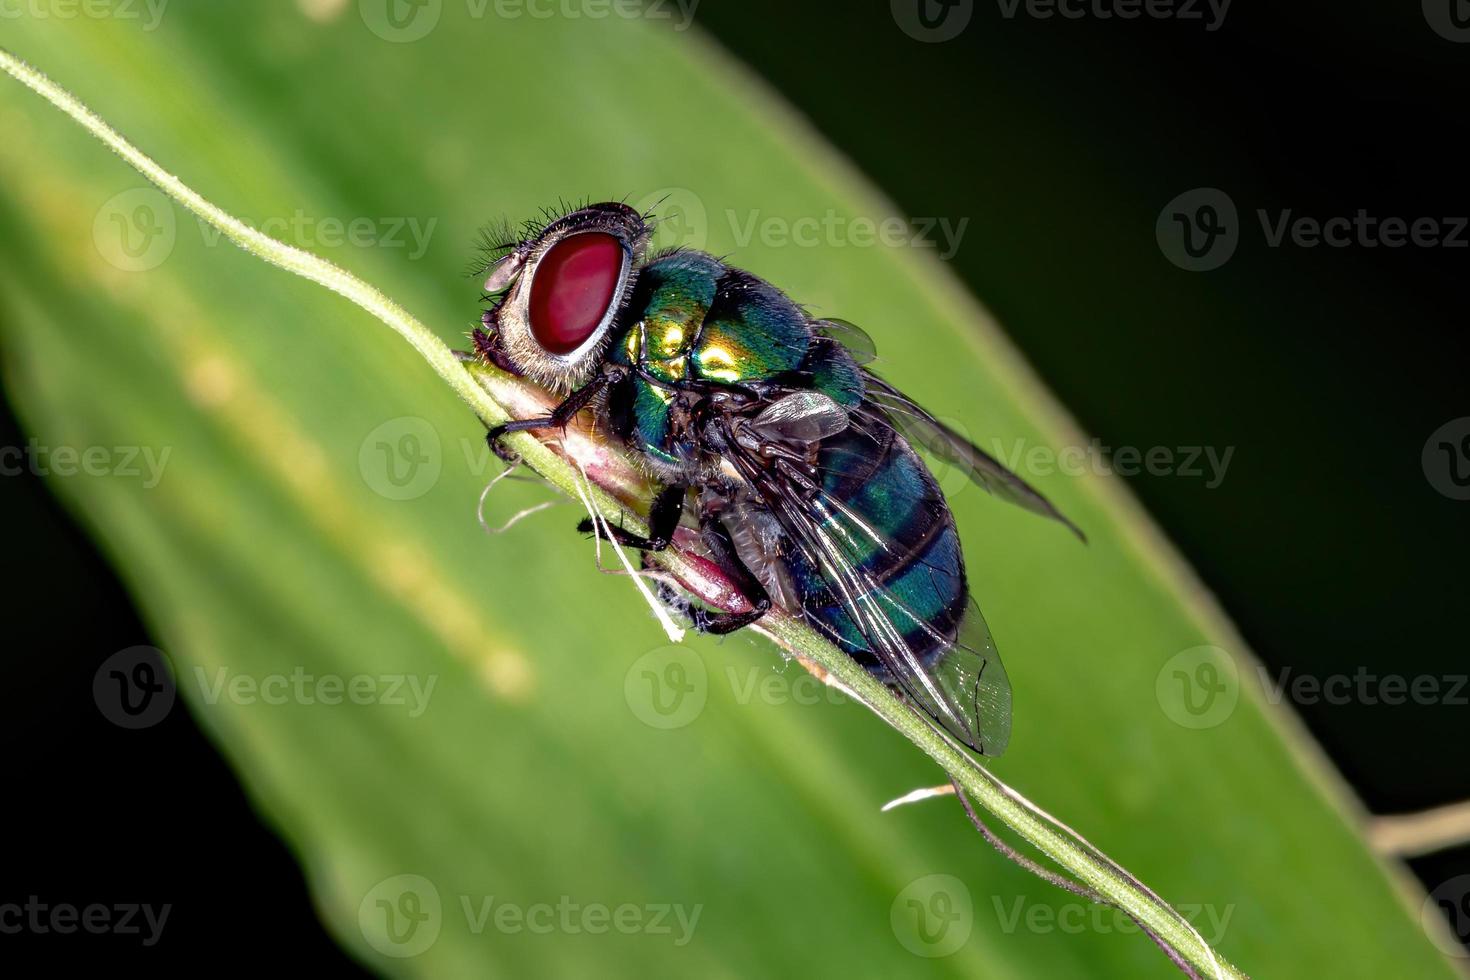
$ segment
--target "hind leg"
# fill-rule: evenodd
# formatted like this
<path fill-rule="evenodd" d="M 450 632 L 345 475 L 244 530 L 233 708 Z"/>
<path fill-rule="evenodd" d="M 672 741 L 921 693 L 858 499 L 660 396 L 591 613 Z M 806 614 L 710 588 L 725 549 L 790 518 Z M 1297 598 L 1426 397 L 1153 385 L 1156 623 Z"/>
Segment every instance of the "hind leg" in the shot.
<path fill-rule="evenodd" d="M 744 595 L 751 606 L 750 610 L 738 613 L 712 612 L 698 608 L 691 610 L 691 618 L 696 629 L 702 632 L 718 635 L 728 634 L 757 621 L 769 610 L 772 604 L 768 591 L 758 578 L 739 557 L 727 528 L 717 515 L 705 513 L 701 518 L 701 535 L 710 557 L 736 588 Z"/>

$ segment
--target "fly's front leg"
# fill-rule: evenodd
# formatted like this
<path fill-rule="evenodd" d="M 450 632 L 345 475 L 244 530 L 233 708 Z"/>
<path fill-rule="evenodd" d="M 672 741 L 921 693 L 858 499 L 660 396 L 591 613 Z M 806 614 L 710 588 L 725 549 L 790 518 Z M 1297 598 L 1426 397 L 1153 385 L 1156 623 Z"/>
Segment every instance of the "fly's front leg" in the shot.
<path fill-rule="evenodd" d="M 609 529 L 618 543 L 626 547 L 653 552 L 663 551 L 668 547 L 680 522 L 684 508 L 687 487 L 672 485 L 662 489 L 655 498 L 651 507 L 648 521 L 649 533 L 647 537 L 632 534 L 618 527 L 609 525 Z M 579 522 L 578 529 L 583 534 L 602 533 L 590 517 Z"/>
<path fill-rule="evenodd" d="M 738 613 L 716 612 L 695 608 L 690 613 L 694 627 L 699 631 L 717 635 L 728 634 L 757 621 L 769 610 L 772 604 L 768 591 L 758 578 L 739 557 L 728 530 L 718 516 L 706 514 L 701 517 L 702 539 L 711 558 L 736 588 L 744 595 L 751 606 L 750 610 Z"/>
<path fill-rule="evenodd" d="M 492 449 L 504 458 L 498 443 L 501 437 L 510 433 L 555 428 L 565 428 L 580 411 L 587 406 L 601 393 L 624 378 L 627 369 L 608 369 L 572 393 L 546 416 L 535 418 L 514 420 L 491 427 L 487 433 L 487 441 Z"/>

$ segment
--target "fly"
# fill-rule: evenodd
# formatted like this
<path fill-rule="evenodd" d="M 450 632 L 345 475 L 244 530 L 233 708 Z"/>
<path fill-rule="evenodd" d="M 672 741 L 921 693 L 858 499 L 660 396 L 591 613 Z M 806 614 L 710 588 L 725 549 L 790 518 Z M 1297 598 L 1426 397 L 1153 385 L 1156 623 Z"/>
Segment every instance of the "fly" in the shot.
<path fill-rule="evenodd" d="M 487 308 L 472 339 L 479 357 L 551 390 L 563 400 L 546 416 L 513 421 L 490 431 L 491 445 L 504 433 L 561 427 L 585 409 L 642 461 L 661 486 L 651 503 L 646 538 L 612 529 L 621 544 L 648 552 L 666 549 L 687 512 L 694 516 L 706 554 L 750 602 L 745 612 L 687 608 L 694 628 L 718 635 L 755 623 L 773 607 L 802 618 L 875 676 L 894 687 L 949 733 L 982 754 L 999 755 L 1010 739 L 1011 689 L 986 623 L 970 597 L 955 519 L 936 481 L 914 449 L 916 443 L 990 492 L 1081 532 L 1025 481 L 940 422 L 868 368 L 873 348 L 865 333 L 844 321 L 814 319 L 772 284 L 704 252 L 676 248 L 648 255 L 650 226 L 645 216 L 621 203 L 602 203 L 553 217 L 498 247 L 486 272 Z"/>

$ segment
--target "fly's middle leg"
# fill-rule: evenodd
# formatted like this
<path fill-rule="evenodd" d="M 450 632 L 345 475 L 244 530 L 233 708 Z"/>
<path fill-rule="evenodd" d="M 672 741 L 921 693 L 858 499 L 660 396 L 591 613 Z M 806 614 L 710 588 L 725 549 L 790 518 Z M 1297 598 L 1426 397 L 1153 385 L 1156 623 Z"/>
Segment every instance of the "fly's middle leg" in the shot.
<path fill-rule="evenodd" d="M 656 496 L 650 510 L 649 521 L 649 533 L 646 537 L 632 534 L 618 527 L 608 525 L 613 537 L 621 545 L 639 550 L 656 552 L 665 550 L 669 545 L 678 526 L 683 512 L 687 487 L 672 485 L 662 489 Z M 580 533 L 587 534 L 598 533 L 601 537 L 602 533 L 590 517 L 582 520 L 577 527 Z"/>

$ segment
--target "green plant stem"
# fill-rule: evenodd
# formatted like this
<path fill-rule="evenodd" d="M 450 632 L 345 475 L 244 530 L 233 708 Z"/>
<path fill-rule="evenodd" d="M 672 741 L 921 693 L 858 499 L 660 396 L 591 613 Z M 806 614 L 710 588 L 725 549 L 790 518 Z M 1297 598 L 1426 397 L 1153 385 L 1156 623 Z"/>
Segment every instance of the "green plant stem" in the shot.
<path fill-rule="evenodd" d="M 799 620 L 781 614 L 767 614 L 761 628 L 787 651 L 816 665 L 941 766 L 971 798 L 1081 882 L 1140 923 L 1202 976 L 1241 978 L 1245 975 L 1222 959 L 1182 917 L 1155 894 L 1073 832 L 1045 814 L 987 770 L 972 754 L 960 747 L 855 662 Z M 264 235 L 200 196 L 140 151 L 71 94 L 1 47 L 0 68 L 59 108 L 173 199 L 246 251 L 274 265 L 322 285 L 352 301 L 402 336 L 487 425 L 507 421 L 512 415 L 492 393 L 496 385 L 524 384 L 483 365 L 467 365 L 440 338 L 385 294 L 328 261 Z M 646 530 L 626 509 L 628 504 L 595 482 L 588 488 L 575 467 L 557 451 L 528 432 L 506 437 L 506 445 L 543 478 L 575 499 L 580 485 L 601 513 L 624 513 L 623 524 L 636 533 Z M 705 571 L 674 549 L 654 557 L 657 564 L 681 579 L 703 576 Z"/>

